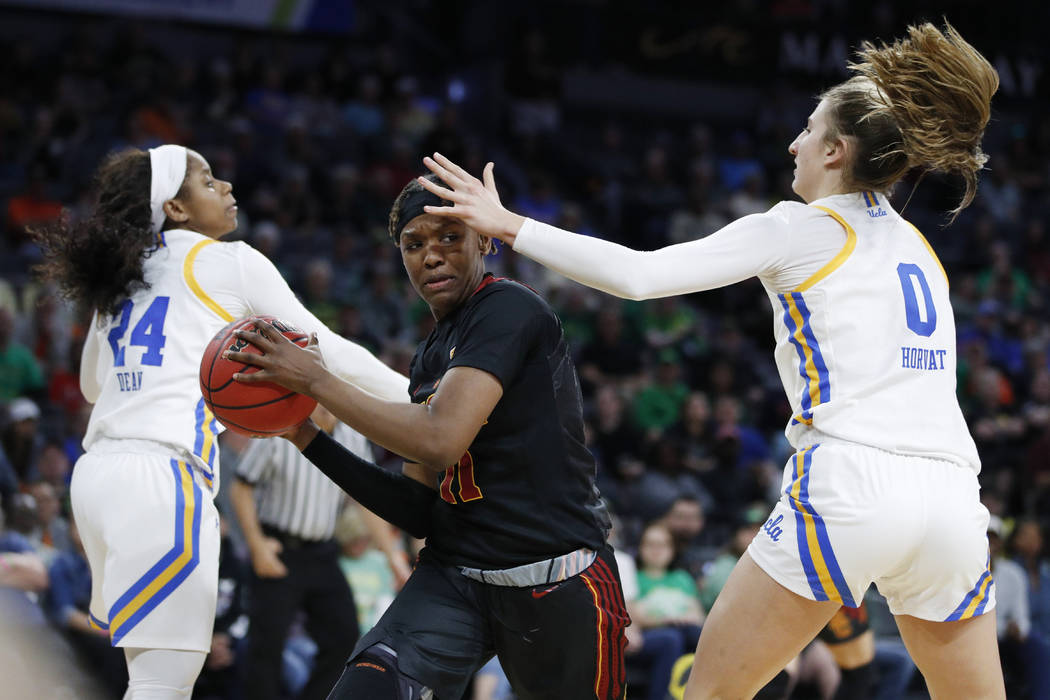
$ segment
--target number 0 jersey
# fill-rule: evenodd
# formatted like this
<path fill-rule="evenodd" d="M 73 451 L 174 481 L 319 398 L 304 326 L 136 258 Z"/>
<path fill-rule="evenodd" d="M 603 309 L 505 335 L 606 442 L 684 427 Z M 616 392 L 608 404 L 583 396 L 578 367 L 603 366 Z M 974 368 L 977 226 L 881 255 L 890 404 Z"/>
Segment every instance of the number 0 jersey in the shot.
<path fill-rule="evenodd" d="M 979 459 L 956 398 L 956 331 L 943 267 L 920 233 L 897 213 L 880 193 L 858 192 L 827 197 L 810 204 L 783 201 L 764 213 L 743 217 L 705 238 L 652 251 L 635 251 L 607 241 L 572 234 L 529 219 L 518 233 L 513 249 L 589 286 L 626 298 L 647 299 L 718 288 L 758 275 L 773 306 L 776 364 L 794 413 L 785 434 L 796 449 L 832 439 L 861 443 L 896 453 L 946 459 L 979 470 Z"/>
<path fill-rule="evenodd" d="M 979 457 L 956 398 L 956 333 L 946 274 L 939 260 L 921 233 L 892 209 L 881 193 L 865 192 L 824 198 L 790 212 L 793 226 L 824 225 L 830 216 L 847 235 L 843 247 L 830 261 L 798 285 L 782 291 L 765 284 L 774 311 L 775 361 L 794 412 L 785 433 L 796 449 L 835 438 L 874 446 L 896 453 L 945 459 L 980 470 Z"/>
<path fill-rule="evenodd" d="M 404 401 L 407 380 L 381 363 L 367 351 L 331 332 L 299 303 L 274 266 L 260 253 L 242 242 L 221 243 L 187 230 L 171 230 L 163 233 L 163 244 L 144 261 L 146 288 L 133 294 L 114 317 L 94 318 L 85 343 L 80 372 L 81 389 L 88 401 L 94 404 L 84 442 L 87 451 L 100 439 L 133 439 L 159 443 L 187 457 L 213 482 L 218 462 L 216 437 L 222 429 L 202 400 L 197 374 L 203 351 L 216 332 L 231 321 L 255 314 L 270 314 L 310 332 L 316 332 L 326 361 L 333 371 L 366 390 L 389 400 Z"/>

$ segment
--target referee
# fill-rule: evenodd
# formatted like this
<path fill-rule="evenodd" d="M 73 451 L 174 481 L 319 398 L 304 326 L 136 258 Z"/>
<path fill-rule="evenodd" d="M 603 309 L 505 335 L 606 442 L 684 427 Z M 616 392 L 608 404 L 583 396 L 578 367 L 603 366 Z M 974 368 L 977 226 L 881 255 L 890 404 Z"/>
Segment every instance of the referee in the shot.
<path fill-rule="evenodd" d="M 280 699 L 282 657 L 289 630 L 298 611 L 306 614 L 306 631 L 318 647 L 311 676 L 298 697 L 303 699 L 324 698 L 338 679 L 346 659 L 358 639 L 359 630 L 353 594 L 338 564 L 340 549 L 333 535 L 338 516 L 346 500 L 344 492 L 317 469 L 288 441 L 280 439 L 254 440 L 239 462 L 231 489 L 231 501 L 250 550 L 253 573 L 249 609 L 250 624 L 243 695 L 254 700 Z M 365 438 L 337 420 L 320 405 L 311 416 L 318 425 L 356 455 L 371 460 L 371 451 Z"/>

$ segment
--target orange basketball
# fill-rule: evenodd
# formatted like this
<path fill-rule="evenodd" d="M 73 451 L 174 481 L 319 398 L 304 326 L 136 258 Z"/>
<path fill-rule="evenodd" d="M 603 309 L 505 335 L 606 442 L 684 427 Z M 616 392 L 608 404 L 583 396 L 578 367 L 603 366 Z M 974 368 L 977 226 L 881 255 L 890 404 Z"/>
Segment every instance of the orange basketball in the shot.
<path fill-rule="evenodd" d="M 216 334 L 205 349 L 200 365 L 199 378 L 201 391 L 205 402 L 220 422 L 233 431 L 252 436 L 272 436 L 281 434 L 305 420 L 317 405 L 315 400 L 270 382 L 246 384 L 235 381 L 231 375 L 240 372 L 248 374 L 258 371 L 257 367 L 224 359 L 221 354 L 227 350 L 261 354 L 257 347 L 236 337 L 233 332 L 243 329 L 251 330 L 256 323 L 267 323 L 301 347 L 307 345 L 308 337 L 303 331 L 270 316 L 252 316 L 228 324 Z"/>

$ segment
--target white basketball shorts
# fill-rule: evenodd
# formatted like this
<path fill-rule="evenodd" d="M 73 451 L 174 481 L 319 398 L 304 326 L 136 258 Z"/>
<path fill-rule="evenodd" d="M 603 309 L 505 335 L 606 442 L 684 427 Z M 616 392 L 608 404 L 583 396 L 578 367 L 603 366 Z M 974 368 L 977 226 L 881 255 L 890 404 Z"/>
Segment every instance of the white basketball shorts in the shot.
<path fill-rule="evenodd" d="M 879 449 L 850 443 L 827 443 L 803 448 L 790 459 L 785 469 L 780 501 L 747 550 L 754 561 L 777 582 L 801 596 L 818 601 L 835 600 L 857 608 L 872 581 L 887 600 L 891 612 L 933 621 L 963 620 L 994 609 L 994 586 L 989 569 L 987 534 L 989 513 L 979 500 L 979 485 L 975 471 L 947 461 L 894 454 Z"/>
<path fill-rule="evenodd" d="M 140 441 L 110 441 L 105 449 L 93 449 L 76 461 L 71 484 L 72 508 L 92 574 L 91 623 L 109 632 L 113 646 L 209 652 L 216 608 L 220 531 L 217 511 L 203 476 L 186 461 L 162 452 L 124 451 L 120 444 L 142 446 Z"/>

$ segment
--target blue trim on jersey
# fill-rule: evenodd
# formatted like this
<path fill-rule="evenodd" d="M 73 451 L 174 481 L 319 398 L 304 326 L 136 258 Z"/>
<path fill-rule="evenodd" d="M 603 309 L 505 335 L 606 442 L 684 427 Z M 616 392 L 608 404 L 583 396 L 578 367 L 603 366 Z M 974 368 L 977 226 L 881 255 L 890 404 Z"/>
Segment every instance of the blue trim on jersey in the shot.
<path fill-rule="evenodd" d="M 833 551 L 824 521 L 809 502 L 808 485 L 813 453 L 820 445 L 816 444 L 794 455 L 796 477 L 785 491 L 796 514 L 796 536 L 801 560 L 812 592 L 817 601 L 838 600 L 850 607 L 857 607 Z M 810 536 L 815 536 L 821 565 L 820 569 L 810 546 Z M 835 588 L 834 592 L 826 591 L 823 581 L 829 577 Z M 801 454 L 802 465 L 799 471 L 798 460 Z"/>
<path fill-rule="evenodd" d="M 812 423 L 812 411 L 815 406 L 830 401 L 830 374 L 810 322 L 811 314 L 801 292 L 790 292 L 778 295 L 784 310 L 783 320 L 789 332 L 788 339 L 795 348 L 799 361 L 799 373 L 806 385 L 801 397 L 801 421 L 794 417 L 792 422 Z M 816 404 L 813 403 L 814 388 L 817 396 Z M 793 312 L 797 313 L 800 322 L 796 321 Z"/>
<path fill-rule="evenodd" d="M 813 332 L 810 320 L 812 316 L 800 292 L 791 293 L 804 321 L 802 329 L 803 334 L 812 352 L 813 362 L 816 367 L 818 374 L 819 404 L 830 402 L 830 376 L 819 345 Z"/>
<path fill-rule="evenodd" d="M 116 625 L 111 631 L 111 643 L 115 646 L 149 613 L 168 597 L 196 568 L 200 559 L 200 529 L 202 510 L 202 492 L 193 480 L 191 468 L 184 462 L 172 459 L 170 463 L 176 486 L 175 521 L 175 539 L 173 547 L 117 600 L 110 610 L 109 617 L 111 623 Z M 186 542 L 185 534 L 187 518 L 193 518 L 190 542 Z M 192 484 L 192 502 L 187 504 L 185 494 L 186 488 Z M 166 576 L 168 580 L 155 590 L 147 590 L 159 580 L 163 580 Z M 125 614 L 127 609 L 133 609 L 130 615 Z M 117 621 L 123 614 L 125 619 Z"/>
<path fill-rule="evenodd" d="M 109 631 L 109 624 L 103 622 L 89 612 L 88 614 L 89 622 L 100 630 L 105 631 Z"/>
<path fill-rule="evenodd" d="M 215 458 L 218 453 L 218 444 L 217 439 L 219 431 L 217 419 L 207 409 L 203 397 L 198 402 L 195 409 L 195 437 L 193 453 L 206 463 L 209 469 L 202 469 L 202 473 L 210 489 L 214 480 L 214 466 Z"/>

